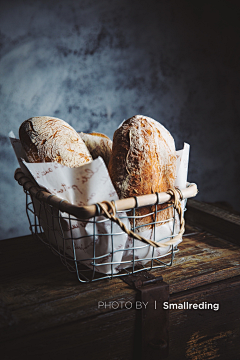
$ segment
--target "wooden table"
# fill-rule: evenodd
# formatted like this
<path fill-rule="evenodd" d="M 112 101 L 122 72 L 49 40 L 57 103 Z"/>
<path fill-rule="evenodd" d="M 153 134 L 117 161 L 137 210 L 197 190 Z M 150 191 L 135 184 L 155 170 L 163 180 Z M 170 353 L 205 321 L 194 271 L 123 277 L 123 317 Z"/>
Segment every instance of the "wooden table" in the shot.
<path fill-rule="evenodd" d="M 0 322 L 0 359 L 67 359 L 129 360 L 134 358 L 133 342 L 137 309 L 99 307 L 97 302 L 129 301 L 134 303 L 136 292 L 120 279 L 98 281 L 91 284 L 80 284 L 75 274 L 69 272 L 53 254 L 42 244 L 29 235 L 0 242 L 1 269 Z M 240 217 L 206 204 L 189 201 L 186 234 L 191 234 L 184 237 L 184 241 L 179 246 L 180 251 L 176 256 L 173 267 L 153 272 L 155 276 L 162 275 L 165 282 L 169 283 L 171 303 L 218 303 L 220 307 L 219 311 L 209 310 L 170 310 L 170 349 L 169 360 L 240 359 L 240 242 L 238 235 Z M 213 234 L 219 232 L 214 217 L 222 224 L 236 229 L 231 233 L 224 234 L 231 242 Z"/>

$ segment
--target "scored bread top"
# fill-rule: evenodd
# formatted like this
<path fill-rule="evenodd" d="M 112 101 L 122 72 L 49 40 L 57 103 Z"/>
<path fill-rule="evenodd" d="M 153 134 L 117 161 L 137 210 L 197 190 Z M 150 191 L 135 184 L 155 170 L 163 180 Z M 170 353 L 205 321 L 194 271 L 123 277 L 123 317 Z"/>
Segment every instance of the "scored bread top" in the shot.
<path fill-rule="evenodd" d="M 19 129 L 19 137 L 28 159 L 31 162 L 57 162 L 61 164 L 72 168 L 80 166 L 91 161 L 92 158 L 85 144 L 79 135 L 69 124 L 62 120 L 57 118 L 46 116 L 41 116 L 37 117 L 34 117 L 27 120 L 22 123 Z"/>
<path fill-rule="evenodd" d="M 165 191 L 174 185 L 176 173 L 176 164 L 175 145 L 174 140 L 166 128 L 156 121 L 148 117 L 140 115 L 137 115 L 123 122 L 121 126 L 114 132 L 112 154 L 109 165 L 109 173 L 120 198 Z"/>
<path fill-rule="evenodd" d="M 176 163 L 175 144 L 173 138 L 166 128 L 154 120 L 148 117 L 140 115 L 136 115 L 122 123 L 118 129 L 114 132 L 112 154 L 109 164 L 109 173 L 116 190 L 120 199 L 129 197 L 149 194 L 157 192 L 163 192 L 174 186 L 176 174 Z M 154 215 L 149 214 L 154 211 L 154 206 L 141 208 L 136 211 L 136 226 L 153 223 L 155 221 L 160 221 L 156 225 L 157 227 L 173 216 L 172 207 L 158 213 L 156 220 Z M 167 207 L 167 205 L 158 205 L 158 211 Z M 153 225 L 148 225 L 144 228 L 153 228 Z M 131 225 L 133 225 L 132 219 L 130 218 Z M 128 214 L 132 215 L 132 211 Z"/>

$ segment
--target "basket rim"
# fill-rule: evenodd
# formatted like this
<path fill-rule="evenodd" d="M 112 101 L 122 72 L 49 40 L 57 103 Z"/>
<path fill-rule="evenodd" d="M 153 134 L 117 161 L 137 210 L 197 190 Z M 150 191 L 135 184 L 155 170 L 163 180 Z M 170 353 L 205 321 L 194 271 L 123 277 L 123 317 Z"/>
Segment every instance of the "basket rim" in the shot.
<path fill-rule="evenodd" d="M 65 212 L 77 218 L 86 219 L 92 218 L 92 217 L 103 214 L 103 210 L 99 212 L 99 207 L 97 204 L 82 206 L 74 205 L 66 200 L 62 199 L 57 196 L 52 194 L 44 188 L 39 185 L 30 174 L 26 175 L 21 168 L 16 168 L 14 176 L 15 180 L 28 192 L 37 199 L 46 203 L 61 211 L 61 212 Z M 163 204 L 171 200 L 171 195 L 165 192 L 143 195 L 114 201 L 115 205 L 117 211 L 122 211 L 129 210 L 133 209 L 137 207 L 148 206 Z M 187 183 L 187 187 L 180 190 L 182 194 L 182 199 L 186 199 L 191 198 L 196 196 L 198 192 L 197 185 L 194 183 Z M 107 211 L 107 206 L 103 200 L 103 205 Z"/>

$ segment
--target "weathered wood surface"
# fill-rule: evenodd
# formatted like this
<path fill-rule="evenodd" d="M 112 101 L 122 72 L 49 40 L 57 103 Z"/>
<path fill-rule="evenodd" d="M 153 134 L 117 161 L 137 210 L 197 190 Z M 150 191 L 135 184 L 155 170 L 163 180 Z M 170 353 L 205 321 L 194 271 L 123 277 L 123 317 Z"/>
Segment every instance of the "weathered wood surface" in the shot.
<path fill-rule="evenodd" d="M 28 236 L 0 242 L 0 271 L 1 275 L 0 310 L 1 317 L 0 328 L 0 337 L 1 359 L 18 359 L 20 355 L 26 359 L 69 359 L 109 359 L 124 360 L 133 359 L 133 340 L 136 315 L 137 310 L 98 308 L 98 301 L 109 303 L 113 301 L 135 302 L 135 292 L 119 279 L 98 281 L 93 284 L 80 284 L 74 274 L 67 271 L 58 258 L 51 253 L 43 244 Z M 240 282 L 240 247 L 196 228 L 188 227 L 186 232 L 193 234 L 185 237 L 172 267 L 154 271 L 155 275 L 161 275 L 170 285 L 171 302 L 197 301 L 220 302 L 220 310 L 170 310 L 170 353 L 169 360 L 238 359 L 240 352 L 239 336 L 240 310 L 239 312 L 240 294 L 239 288 Z"/>
<path fill-rule="evenodd" d="M 234 213 L 230 210 L 216 206 L 212 204 L 201 202 L 191 199 L 189 199 L 187 205 L 188 210 L 186 213 L 186 221 L 190 224 L 198 225 L 200 227 L 214 234 L 237 244 L 240 245 L 240 214 Z"/>

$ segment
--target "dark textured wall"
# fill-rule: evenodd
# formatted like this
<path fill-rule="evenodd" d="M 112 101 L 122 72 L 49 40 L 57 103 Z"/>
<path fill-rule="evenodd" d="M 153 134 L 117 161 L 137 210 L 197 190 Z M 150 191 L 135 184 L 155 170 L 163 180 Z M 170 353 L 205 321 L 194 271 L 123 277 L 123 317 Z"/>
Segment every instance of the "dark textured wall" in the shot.
<path fill-rule="evenodd" d="M 152 117 L 166 126 L 175 138 L 177 149 L 181 148 L 185 140 L 191 145 L 189 180 L 197 183 L 200 191 L 197 200 L 210 201 L 226 201 L 240 211 L 238 188 L 239 170 L 240 60 L 240 36 L 239 5 L 237 1 L 173 1 L 93 0 L 19 1 L 1 1 L 0 22 L 0 93 L 1 115 L 0 143 L 1 177 L 1 239 L 29 233 L 25 210 L 24 196 L 20 187 L 14 182 L 13 175 L 17 164 L 7 136 L 11 129 L 17 134 L 20 123 L 29 117 L 41 115 L 55 116 L 63 119 L 79 130 L 87 132 L 93 130 L 103 132 L 112 137 L 114 131 L 121 121 L 139 113 Z"/>

